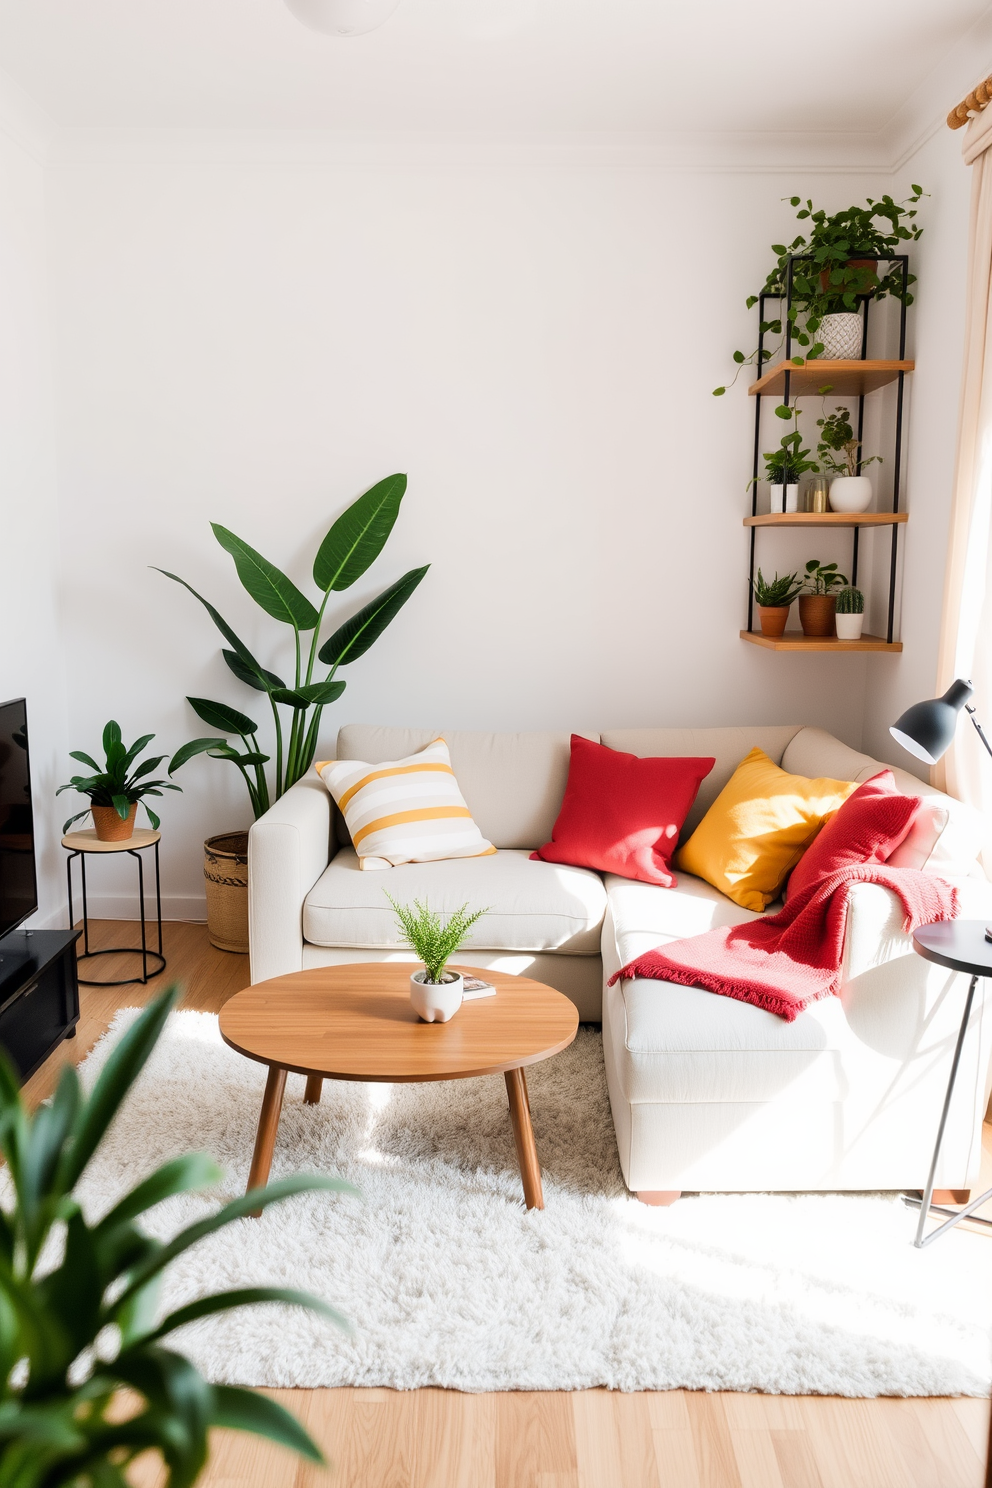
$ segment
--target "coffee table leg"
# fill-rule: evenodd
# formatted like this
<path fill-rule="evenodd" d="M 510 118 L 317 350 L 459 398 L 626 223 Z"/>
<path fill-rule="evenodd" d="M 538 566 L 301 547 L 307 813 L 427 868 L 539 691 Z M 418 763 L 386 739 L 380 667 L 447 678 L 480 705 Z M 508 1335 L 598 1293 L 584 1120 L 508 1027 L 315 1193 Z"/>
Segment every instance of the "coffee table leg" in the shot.
<path fill-rule="evenodd" d="M 261 1108 L 253 1157 L 246 1192 L 263 1187 L 268 1180 L 281 1110 L 287 1072 L 284 1068 L 270 1065 Z M 259 1217 L 262 1210 L 251 1211 L 250 1217 Z"/>
<path fill-rule="evenodd" d="M 544 1209 L 541 1173 L 531 1120 L 526 1081 L 523 1069 L 517 1068 L 504 1072 L 509 1102 L 511 1119 L 527 1209 Z"/>
<path fill-rule="evenodd" d="M 307 1077 L 304 1099 L 304 1102 L 308 1104 L 316 1104 L 320 1102 L 323 1082 L 323 1077 L 319 1075 L 312 1075 Z"/>

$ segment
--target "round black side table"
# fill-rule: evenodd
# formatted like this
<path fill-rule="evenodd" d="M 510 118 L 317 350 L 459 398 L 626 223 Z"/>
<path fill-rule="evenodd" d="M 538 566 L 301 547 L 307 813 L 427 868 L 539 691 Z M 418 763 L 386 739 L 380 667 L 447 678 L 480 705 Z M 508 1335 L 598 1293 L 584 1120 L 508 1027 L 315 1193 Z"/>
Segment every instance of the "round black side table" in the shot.
<path fill-rule="evenodd" d="M 110 954 L 133 953 L 142 956 L 142 975 L 105 981 L 77 977 L 79 984 L 95 986 L 115 986 L 147 983 L 148 979 L 164 970 L 167 963 L 162 951 L 162 925 L 159 862 L 160 832 L 149 829 L 136 829 L 130 838 L 118 841 L 102 841 L 98 839 L 94 828 L 68 833 L 62 839 L 62 846 L 68 850 L 67 877 L 69 920 L 70 928 L 74 925 L 72 865 L 76 858 L 80 860 L 83 909 L 83 952 L 76 957 L 78 962 Z M 94 951 L 89 948 L 86 866 L 86 856 L 126 852 L 136 860 L 138 867 L 138 891 L 142 945 L 133 947 L 109 947 Z M 144 885 L 144 866 L 140 853 L 150 847 L 154 847 L 155 886 L 158 950 L 154 951 L 147 946 Z"/>
<path fill-rule="evenodd" d="M 954 1053 L 927 1183 L 921 1200 L 909 1199 L 910 1204 L 920 1204 L 920 1217 L 914 1244 L 918 1249 L 926 1246 L 976 1210 L 992 1197 L 992 1188 L 959 1210 L 951 1210 L 932 1203 L 935 1174 L 978 979 L 992 976 L 992 944 L 985 936 L 987 922 L 976 920 L 952 920 L 921 927 L 913 933 L 913 946 L 917 954 L 934 963 L 971 976 Z M 924 1236 L 924 1229 L 929 1212 L 948 1217 L 934 1230 Z M 992 1229 L 992 1221 L 974 1217 L 972 1222 Z"/>

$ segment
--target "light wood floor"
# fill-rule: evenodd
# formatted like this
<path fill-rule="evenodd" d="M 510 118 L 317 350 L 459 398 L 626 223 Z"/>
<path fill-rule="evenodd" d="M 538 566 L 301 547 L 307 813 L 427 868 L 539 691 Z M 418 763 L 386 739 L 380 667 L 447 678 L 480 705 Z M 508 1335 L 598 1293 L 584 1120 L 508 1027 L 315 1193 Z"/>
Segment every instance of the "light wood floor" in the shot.
<path fill-rule="evenodd" d="M 303 1419 L 335 1465 L 329 1473 L 302 1465 L 289 1454 L 248 1437 L 219 1432 L 202 1488 L 403 1488 L 978 1488 L 984 1481 L 989 1403 L 971 1399 L 873 1400 L 674 1392 L 627 1395 L 612 1392 L 464 1394 L 439 1390 L 336 1389 L 271 1391 Z M 184 1006 L 214 1012 L 247 982 L 247 959 L 211 949 L 203 925 L 168 924 L 165 929 L 168 970 L 146 987 L 82 988 L 79 1037 L 63 1044 L 25 1087 L 33 1102 L 50 1094 L 62 1062 L 83 1057 L 120 1006 L 135 1005 L 175 978 L 185 986 Z M 133 928 L 107 921 L 98 926 L 93 945 L 119 943 Z M 133 969 L 115 970 L 116 958 L 104 957 L 99 975 L 126 975 Z M 137 1470 L 134 1481 L 143 1487 L 155 1477 Z M 987 1161 L 992 1171 L 992 1144 L 986 1127 Z"/>

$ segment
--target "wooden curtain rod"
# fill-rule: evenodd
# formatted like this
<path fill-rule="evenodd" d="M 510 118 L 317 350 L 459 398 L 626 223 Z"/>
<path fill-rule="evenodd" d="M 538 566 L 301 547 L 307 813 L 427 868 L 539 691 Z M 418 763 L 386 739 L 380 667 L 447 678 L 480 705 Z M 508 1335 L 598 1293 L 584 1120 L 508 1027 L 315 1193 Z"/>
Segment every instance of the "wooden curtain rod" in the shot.
<path fill-rule="evenodd" d="M 992 74 L 982 82 L 960 103 L 947 116 L 947 124 L 952 129 L 957 129 L 967 124 L 971 113 L 980 113 L 992 99 Z"/>

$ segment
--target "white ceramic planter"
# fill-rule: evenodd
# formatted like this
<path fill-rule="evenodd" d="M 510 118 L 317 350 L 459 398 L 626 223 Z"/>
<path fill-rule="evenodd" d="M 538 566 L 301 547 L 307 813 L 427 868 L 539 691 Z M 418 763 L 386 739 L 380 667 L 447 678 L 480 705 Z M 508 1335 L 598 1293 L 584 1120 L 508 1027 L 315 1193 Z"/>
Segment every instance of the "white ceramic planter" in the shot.
<path fill-rule="evenodd" d="M 826 360 L 862 360 L 862 338 L 863 328 L 861 315 L 854 312 L 839 312 L 824 316 L 815 334 L 817 340 L 823 343 L 824 349 L 821 357 Z"/>
<path fill-rule="evenodd" d="M 854 477 L 848 476 L 838 477 L 831 482 L 829 493 L 830 508 L 835 512 L 851 514 L 865 512 L 872 501 L 872 489 L 869 477 L 863 475 Z"/>
<path fill-rule="evenodd" d="M 789 485 L 775 484 L 770 485 L 770 512 L 775 513 L 798 512 L 798 506 L 799 484 L 787 484 Z"/>
<path fill-rule="evenodd" d="M 447 1022 L 457 1013 L 463 1001 L 463 977 L 459 974 L 447 973 L 449 979 L 437 984 L 428 982 L 426 970 L 421 969 L 410 977 L 410 992 L 411 1002 L 418 1015 L 426 1022 Z"/>
<path fill-rule="evenodd" d="M 835 617 L 836 633 L 838 640 L 856 640 L 861 638 L 864 618 L 864 613 L 850 614 L 837 613 Z"/>

